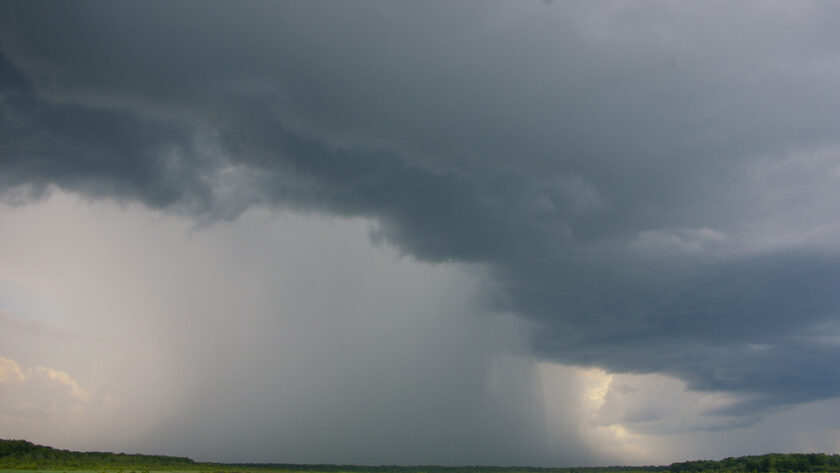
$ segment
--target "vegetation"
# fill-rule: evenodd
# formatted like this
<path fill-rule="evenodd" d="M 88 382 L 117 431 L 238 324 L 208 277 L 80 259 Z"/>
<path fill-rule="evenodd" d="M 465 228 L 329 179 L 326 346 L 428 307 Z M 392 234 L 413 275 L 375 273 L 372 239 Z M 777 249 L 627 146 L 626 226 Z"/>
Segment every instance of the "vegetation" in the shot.
<path fill-rule="evenodd" d="M 734 473 L 738 472 L 753 473 L 788 472 L 840 472 L 840 456 L 817 453 L 807 454 L 770 454 L 758 456 L 744 456 L 736 458 L 731 457 L 718 461 L 694 461 L 674 463 L 668 467 L 672 473 L 694 473 L 711 472 Z"/>
<path fill-rule="evenodd" d="M 146 455 L 104 452 L 76 452 L 37 445 L 24 440 L 0 440 L 0 469 L 48 470 L 53 469 L 67 470 L 93 469 L 150 470 L 193 469 L 197 464 L 190 458 L 155 455 Z"/>
<path fill-rule="evenodd" d="M 197 462 L 185 457 L 99 452 L 75 452 L 38 445 L 22 440 L 0 440 L 0 473 L 13 473 L 20 470 L 27 470 L 31 473 L 64 473 L 68 471 L 98 473 L 144 473 L 167 472 L 202 473 L 265 473 L 269 472 L 288 473 L 505 473 L 735 473 L 840 472 L 840 456 L 819 453 L 801 454 L 774 454 L 728 458 L 718 461 L 694 461 L 674 463 L 669 466 L 549 468 L 525 467 L 496 467 L 478 466 L 456 467 L 432 466 L 380 466 L 288 464 L 225 464 Z"/>

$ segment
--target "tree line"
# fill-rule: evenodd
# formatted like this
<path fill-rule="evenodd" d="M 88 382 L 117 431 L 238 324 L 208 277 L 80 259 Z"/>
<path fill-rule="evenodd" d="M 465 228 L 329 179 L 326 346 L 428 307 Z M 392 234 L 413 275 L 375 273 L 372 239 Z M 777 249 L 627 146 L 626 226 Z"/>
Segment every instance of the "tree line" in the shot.
<path fill-rule="evenodd" d="M 775 453 L 757 456 L 730 457 L 719 461 L 702 460 L 674 463 L 670 465 L 669 470 L 673 473 L 697 473 L 708 472 L 737 473 L 742 472 L 746 473 L 799 472 L 840 472 L 840 458 L 837 454 L 829 455 L 823 453 L 793 454 L 784 454 Z"/>
<path fill-rule="evenodd" d="M 188 458 L 158 455 L 148 455 L 102 452 L 78 452 L 56 449 L 47 446 L 37 445 L 25 440 L 0 440 L 0 469 L 99 469 L 103 468 L 124 469 L 167 469 L 179 468 L 189 469 L 197 463 Z"/>

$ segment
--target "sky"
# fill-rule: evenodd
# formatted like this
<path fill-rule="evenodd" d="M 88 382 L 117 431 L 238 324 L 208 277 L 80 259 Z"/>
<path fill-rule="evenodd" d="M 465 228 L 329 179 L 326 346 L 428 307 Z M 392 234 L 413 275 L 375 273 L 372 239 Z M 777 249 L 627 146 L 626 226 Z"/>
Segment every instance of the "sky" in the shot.
<path fill-rule="evenodd" d="M 772 452 L 840 452 L 840 113 L 840 3 L 812 1 L 677 2 L 663 1 L 301 1 L 43 2 L 0 1 L 0 438 L 21 438 L 62 448 L 182 455 L 205 461 L 388 464 L 604 465 L 647 464 Z"/>

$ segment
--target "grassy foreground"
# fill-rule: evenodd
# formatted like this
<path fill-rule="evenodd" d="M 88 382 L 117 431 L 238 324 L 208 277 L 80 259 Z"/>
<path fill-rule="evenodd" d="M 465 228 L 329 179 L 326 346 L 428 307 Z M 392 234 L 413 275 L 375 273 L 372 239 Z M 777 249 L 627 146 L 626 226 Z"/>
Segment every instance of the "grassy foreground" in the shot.
<path fill-rule="evenodd" d="M 639 473 L 740 473 L 826 472 L 840 473 L 840 456 L 819 453 L 799 454 L 771 454 L 755 456 L 732 457 L 718 461 L 706 460 L 674 463 L 668 466 L 629 467 L 625 466 L 557 468 L 474 466 L 456 467 L 432 466 L 381 466 L 290 464 L 228 464 L 196 462 L 186 457 L 99 452 L 78 452 L 56 449 L 22 440 L 0 440 L 0 473 L 110 473 L 341 473 L 608 473 L 612 472 Z"/>

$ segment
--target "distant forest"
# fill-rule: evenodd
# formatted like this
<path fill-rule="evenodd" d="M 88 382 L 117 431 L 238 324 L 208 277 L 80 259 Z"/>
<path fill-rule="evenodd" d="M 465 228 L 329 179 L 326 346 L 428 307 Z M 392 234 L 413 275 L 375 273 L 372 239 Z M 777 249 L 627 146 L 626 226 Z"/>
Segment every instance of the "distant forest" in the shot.
<path fill-rule="evenodd" d="M 0 468 L 12 470 L 33 470 L 66 469 L 75 470 L 107 468 L 112 469 L 131 469 L 137 467 L 144 469 L 192 469 L 197 463 L 185 457 L 169 457 L 161 455 L 131 455 L 123 453 L 97 452 L 74 452 L 47 447 L 22 440 L 0 440 Z"/>
<path fill-rule="evenodd" d="M 0 470 L 78 470 L 99 471 L 105 473 L 123 472 L 132 473 L 148 473 L 154 471 L 193 471 L 206 473 L 275 471 L 279 472 L 380 473 L 509 473 L 522 472 L 545 473 L 600 473 L 617 472 L 706 473 L 835 472 L 840 473 L 840 456 L 819 453 L 799 454 L 771 454 L 756 456 L 731 457 L 718 461 L 694 461 L 674 463 L 669 466 L 654 466 L 628 467 L 624 466 L 559 468 L 472 466 L 458 467 L 430 466 L 375 466 L 311 464 L 262 464 L 246 463 L 226 464 L 197 462 L 185 457 L 99 452 L 76 452 L 38 445 L 24 440 L 0 440 Z"/>
<path fill-rule="evenodd" d="M 172 469 L 192 469 L 198 464 L 189 458 L 155 455 L 146 455 L 103 452 L 78 452 L 55 449 L 51 447 L 37 445 L 25 440 L 0 440 L 0 469 L 25 469 L 29 470 L 44 469 L 133 469 L 138 468 L 146 470 L 153 469 L 167 470 Z"/>
<path fill-rule="evenodd" d="M 809 453 L 807 454 L 771 454 L 756 456 L 744 456 L 735 458 L 731 457 L 718 461 L 694 461 L 674 463 L 670 465 L 669 470 L 674 473 L 690 473 L 711 471 L 716 472 L 744 472 L 748 473 L 789 472 L 821 472 L 825 471 L 840 472 L 840 458 L 837 454 L 831 455 L 820 453 Z"/>

